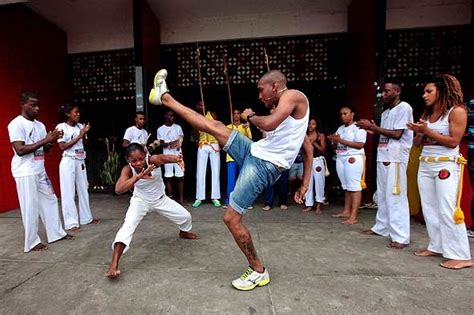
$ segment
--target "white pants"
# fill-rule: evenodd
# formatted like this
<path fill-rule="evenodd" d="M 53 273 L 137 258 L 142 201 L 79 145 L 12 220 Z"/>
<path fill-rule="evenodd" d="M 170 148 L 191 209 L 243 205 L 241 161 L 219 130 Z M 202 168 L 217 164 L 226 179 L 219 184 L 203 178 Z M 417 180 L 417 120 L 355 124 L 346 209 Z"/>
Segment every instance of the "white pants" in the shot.
<path fill-rule="evenodd" d="M 196 180 L 196 200 L 205 200 L 206 184 L 206 177 L 207 163 L 208 157 L 210 160 L 212 176 L 212 186 L 211 199 L 221 199 L 220 186 L 220 159 L 219 144 L 211 144 L 209 145 L 201 145 L 198 149 L 197 159 Z"/>
<path fill-rule="evenodd" d="M 149 203 L 138 197 L 134 196 L 131 197 L 130 204 L 125 217 L 124 223 L 118 232 L 112 245 L 112 251 L 114 248 L 115 244 L 119 242 L 126 245 L 124 252 L 128 250 L 130 244 L 134 233 L 138 225 L 144 217 L 146 215 L 151 211 L 160 214 L 179 226 L 180 231 L 189 232 L 192 228 L 192 218 L 190 213 L 186 209 L 176 202 L 165 195 L 154 203 Z"/>
<path fill-rule="evenodd" d="M 314 200 L 319 203 L 323 203 L 325 198 L 324 199 L 325 187 L 325 163 L 323 157 L 318 157 L 313 159 L 312 170 L 312 177 L 310 180 L 307 193 L 306 192 L 305 205 L 308 207 L 312 207 L 314 204 Z M 314 198 L 315 192 L 316 194 L 316 198 Z"/>
<path fill-rule="evenodd" d="M 25 231 L 25 235 L 24 252 L 28 252 L 37 245 L 41 243 L 38 233 L 39 225 L 39 217 L 45 226 L 48 243 L 54 242 L 67 235 L 62 226 L 59 214 L 57 199 L 50 181 L 45 172 L 38 175 L 19 177 L 15 178 L 23 223 Z"/>
<path fill-rule="evenodd" d="M 460 166 L 453 161 L 439 162 L 425 162 L 421 161 L 418 173 L 418 183 L 420 194 L 423 214 L 426 224 L 429 240 L 428 250 L 433 252 L 440 253 L 447 259 L 466 260 L 471 259 L 470 249 L 466 229 L 465 223 L 459 224 L 455 224 L 453 218 L 456 206 L 458 190 L 459 186 Z"/>
<path fill-rule="evenodd" d="M 378 210 L 376 216 L 376 224 L 370 229 L 374 232 L 385 237 L 389 237 L 393 241 L 402 244 L 409 244 L 410 240 L 410 215 L 407 194 L 407 163 L 398 163 L 399 167 L 399 174 L 400 194 L 393 194 L 393 190 L 396 183 L 396 177 L 397 163 L 392 162 L 388 165 L 384 165 L 383 162 L 377 162 L 377 200 Z"/>
<path fill-rule="evenodd" d="M 340 179 L 342 188 L 345 190 L 353 192 L 362 190 L 361 184 L 361 180 L 363 171 L 364 163 L 364 155 L 354 155 L 342 156 L 338 155 L 336 161 L 336 168 L 339 179 Z"/>
<path fill-rule="evenodd" d="M 89 202 L 88 185 L 87 174 L 84 160 L 75 159 L 64 155 L 61 160 L 59 169 L 60 173 L 61 203 L 65 229 L 69 229 L 90 223 L 93 219 L 90 208 Z M 75 203 L 75 198 L 76 190 L 77 190 L 79 209 L 79 215 Z"/>
<path fill-rule="evenodd" d="M 184 173 L 180 166 L 176 163 L 166 163 L 168 164 L 164 164 L 165 173 L 164 176 L 165 178 L 178 177 L 183 177 L 184 175 Z"/>

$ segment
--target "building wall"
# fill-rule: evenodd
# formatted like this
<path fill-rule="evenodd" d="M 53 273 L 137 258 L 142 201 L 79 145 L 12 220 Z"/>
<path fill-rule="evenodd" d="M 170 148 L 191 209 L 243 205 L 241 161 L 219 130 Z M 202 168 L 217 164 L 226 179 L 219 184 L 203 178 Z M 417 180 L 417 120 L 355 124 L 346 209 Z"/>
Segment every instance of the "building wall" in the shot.
<path fill-rule="evenodd" d="M 0 104 L 2 112 L 0 116 L 0 179 L 0 212 L 10 210 L 18 207 L 18 202 L 15 183 L 11 173 L 10 165 L 13 154 L 8 135 L 7 126 L 10 121 L 21 113 L 19 102 L 19 94 L 25 90 L 33 90 L 39 92 L 40 98 L 40 113 L 39 120 L 43 122 L 49 131 L 57 124 L 59 106 L 64 102 L 68 89 L 66 77 L 66 57 L 67 51 L 66 34 L 46 20 L 21 4 L 0 6 Z M 60 157 L 59 147 L 55 146 L 52 151 L 46 155 L 46 168 L 57 193 L 59 193 L 59 177 L 58 172 Z"/>

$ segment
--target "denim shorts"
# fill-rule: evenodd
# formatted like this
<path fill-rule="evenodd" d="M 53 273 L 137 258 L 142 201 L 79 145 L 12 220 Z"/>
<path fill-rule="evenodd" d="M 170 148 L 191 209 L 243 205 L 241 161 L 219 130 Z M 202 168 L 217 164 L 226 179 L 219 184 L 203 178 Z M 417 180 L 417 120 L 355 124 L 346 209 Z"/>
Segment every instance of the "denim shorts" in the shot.
<path fill-rule="evenodd" d="M 233 130 L 223 150 L 229 153 L 239 166 L 240 172 L 234 190 L 230 195 L 229 205 L 236 211 L 242 215 L 244 215 L 260 194 L 267 188 L 273 185 L 278 179 L 283 169 L 279 168 L 274 164 L 270 162 L 252 156 L 250 152 L 252 141 L 235 130 Z"/>
<path fill-rule="evenodd" d="M 300 163 L 294 163 L 291 167 L 289 173 L 289 177 L 292 178 L 302 178 L 303 176 L 303 164 L 302 162 Z"/>

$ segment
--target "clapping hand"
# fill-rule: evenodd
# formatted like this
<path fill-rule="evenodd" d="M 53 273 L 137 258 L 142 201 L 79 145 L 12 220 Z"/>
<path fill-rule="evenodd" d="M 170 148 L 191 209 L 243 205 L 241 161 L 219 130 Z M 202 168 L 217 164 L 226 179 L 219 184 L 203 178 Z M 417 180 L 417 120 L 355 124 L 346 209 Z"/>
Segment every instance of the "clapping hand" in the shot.
<path fill-rule="evenodd" d="M 425 134 L 428 129 L 428 127 L 426 121 L 422 119 L 421 119 L 416 123 L 409 123 L 407 124 L 407 128 L 417 133 Z"/>

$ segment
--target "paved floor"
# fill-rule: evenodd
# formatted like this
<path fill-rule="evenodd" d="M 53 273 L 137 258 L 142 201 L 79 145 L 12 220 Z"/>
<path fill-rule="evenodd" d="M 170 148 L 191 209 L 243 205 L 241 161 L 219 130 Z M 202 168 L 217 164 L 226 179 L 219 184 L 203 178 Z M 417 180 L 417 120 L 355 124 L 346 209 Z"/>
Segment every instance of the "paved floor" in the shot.
<path fill-rule="evenodd" d="M 329 215 L 337 210 L 333 207 L 326 207 L 322 215 L 311 213 L 304 214 L 294 205 L 286 211 L 275 209 L 266 213 L 256 206 L 245 219 L 253 235 L 256 248 L 268 269 L 272 280 L 268 286 L 249 292 L 240 292 L 233 289 L 229 283 L 246 269 L 246 262 L 221 220 L 223 210 L 214 208 L 207 204 L 198 209 L 192 209 L 195 231 L 202 238 L 197 241 L 178 239 L 176 227 L 161 217 L 151 214 L 143 220 L 136 233 L 129 252 L 123 256 L 121 278 L 111 281 L 105 276 L 111 253 L 110 245 L 123 219 L 128 203 L 128 196 L 116 196 L 92 194 L 91 203 L 96 217 L 101 219 L 101 224 L 84 227 L 74 240 L 50 244 L 49 249 L 43 252 L 23 253 L 23 232 L 19 210 L 0 214 L 0 314 L 149 314 L 208 314 L 368 314 L 402 314 L 472 314 L 474 310 L 474 268 L 457 271 L 446 270 L 438 266 L 442 258 L 420 258 L 413 255 L 414 250 L 427 244 L 426 227 L 412 222 L 412 245 L 404 250 L 398 251 L 386 248 L 387 239 L 362 235 L 360 231 L 371 226 L 376 210 L 362 210 L 361 224 L 349 227 L 342 225 Z"/>

